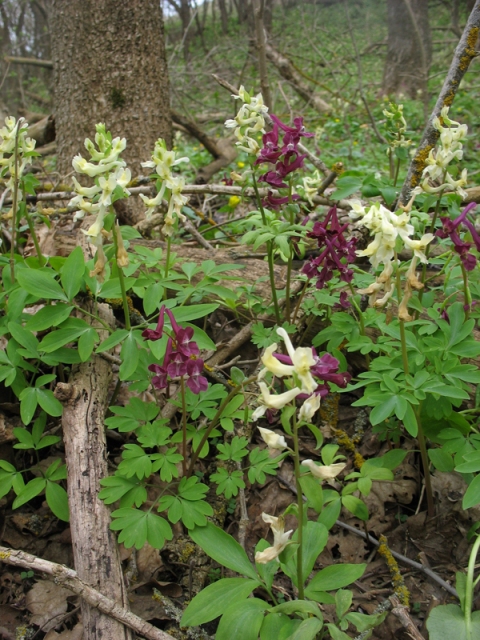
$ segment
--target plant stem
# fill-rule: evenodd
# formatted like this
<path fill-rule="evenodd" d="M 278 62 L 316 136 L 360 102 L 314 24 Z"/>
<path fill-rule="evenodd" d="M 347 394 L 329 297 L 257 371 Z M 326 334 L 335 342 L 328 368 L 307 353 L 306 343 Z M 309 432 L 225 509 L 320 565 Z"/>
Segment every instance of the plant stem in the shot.
<path fill-rule="evenodd" d="M 39 263 L 41 268 L 45 263 L 45 259 L 41 251 L 37 236 L 35 230 L 33 222 L 26 208 L 25 209 L 25 215 L 29 229 L 35 248 Z"/>
<path fill-rule="evenodd" d="M 190 463 L 187 474 L 187 478 L 191 476 L 193 472 L 195 464 L 211 432 L 218 423 L 222 415 L 223 411 L 232 398 L 238 393 L 243 390 L 243 387 L 253 382 L 257 379 L 257 375 L 253 375 L 245 380 L 239 385 L 233 388 L 227 396 L 222 401 L 215 415 L 205 431 L 205 432 L 197 448 L 192 454 Z"/>
<path fill-rule="evenodd" d="M 296 319 L 302 302 L 304 298 L 308 287 L 309 282 L 307 279 L 304 284 L 304 286 L 300 295 L 297 302 L 294 312 L 292 320 L 292 323 L 295 324 Z"/>
<path fill-rule="evenodd" d="M 465 314 L 465 320 L 468 320 L 472 302 L 472 298 L 468 282 L 468 277 L 467 272 L 462 262 L 460 263 L 461 267 L 463 280 L 464 290 L 464 297 L 466 309 Z"/>
<path fill-rule="evenodd" d="M 131 329 L 130 312 L 127 298 L 124 277 L 123 271 L 121 267 L 120 267 L 116 258 L 118 251 L 118 247 L 117 236 L 114 228 L 113 235 L 113 240 L 115 257 L 118 274 L 122 297 L 123 308 L 125 320 L 125 327 L 129 332 Z"/>
<path fill-rule="evenodd" d="M 166 281 L 168 277 L 169 273 L 169 266 L 171 251 L 171 237 L 167 235 L 167 250 L 165 263 L 165 267 L 164 280 Z M 167 298 L 167 289 L 166 287 L 164 288 L 163 299 L 166 300 Z"/>
<path fill-rule="evenodd" d="M 357 303 L 355 299 L 355 292 L 353 287 L 351 283 L 349 283 L 349 288 L 352 294 L 352 298 L 351 300 L 352 304 L 356 311 L 358 316 L 358 320 L 360 327 L 360 333 L 363 337 L 366 335 L 365 330 L 365 326 L 364 322 L 363 313 L 360 307 Z M 367 364 L 367 368 L 370 369 L 370 354 L 365 354 Z"/>
<path fill-rule="evenodd" d="M 303 527 L 304 515 L 303 494 L 300 482 L 299 440 L 298 437 L 298 428 L 296 416 L 296 412 L 293 415 L 293 429 L 294 451 L 294 462 L 295 478 L 297 493 L 297 504 L 298 514 L 297 518 L 298 524 L 298 534 L 297 539 L 298 543 L 297 558 L 297 577 L 298 597 L 300 600 L 304 599 L 303 570 Z"/>
<path fill-rule="evenodd" d="M 423 431 L 420 416 L 420 410 L 414 411 L 418 427 L 417 439 L 419 446 L 424 474 L 427 500 L 427 513 L 429 517 L 434 517 L 435 511 L 428 456 L 425 437 Z M 403 320 L 399 319 L 402 356 L 405 376 L 409 376 L 409 367 L 405 328 L 405 324 Z M 402 292 L 400 278 L 400 274 L 396 251 L 394 257 L 397 266 L 396 277 L 396 283 L 398 302 L 400 304 Z"/>
<path fill-rule="evenodd" d="M 477 536 L 470 555 L 468 566 L 466 583 L 465 588 L 464 615 L 466 631 L 466 636 L 467 640 L 474 640 L 472 633 L 471 611 L 473 602 L 474 574 L 476 559 L 480 546 L 480 536 Z"/>
<path fill-rule="evenodd" d="M 180 378 L 180 387 L 182 403 L 182 454 L 183 458 L 182 465 L 183 475 L 186 476 L 187 472 L 187 466 L 186 462 L 187 454 L 187 432 L 186 413 L 187 415 L 186 406 L 185 389 L 184 378 L 182 375 Z"/>
<path fill-rule="evenodd" d="M 276 322 L 280 326 L 281 324 L 281 319 L 280 312 L 275 284 L 274 265 L 273 245 L 271 241 L 266 241 L 267 250 L 270 286 L 275 313 Z M 262 218 L 263 223 L 266 227 L 267 222 L 265 213 L 259 193 L 254 170 L 252 172 L 253 182 L 253 186 L 255 193 L 257 202 Z"/>
<path fill-rule="evenodd" d="M 23 119 L 21 117 L 17 122 L 15 137 L 14 156 L 14 179 L 12 199 L 12 220 L 11 243 L 10 271 L 12 284 L 15 284 L 15 244 L 16 218 L 18 203 L 19 180 L 18 169 L 18 141 L 20 130 L 20 124 Z"/>

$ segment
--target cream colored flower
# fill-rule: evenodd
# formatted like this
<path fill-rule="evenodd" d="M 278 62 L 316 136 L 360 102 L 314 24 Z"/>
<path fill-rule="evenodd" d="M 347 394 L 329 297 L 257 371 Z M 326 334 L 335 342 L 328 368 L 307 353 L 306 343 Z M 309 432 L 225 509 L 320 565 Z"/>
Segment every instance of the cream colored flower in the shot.
<path fill-rule="evenodd" d="M 282 450 L 288 448 L 288 446 L 284 437 L 271 430 L 264 428 L 259 427 L 260 434 L 263 440 L 267 445 L 269 449 L 275 449 Z"/>
<path fill-rule="evenodd" d="M 252 420 L 255 421 L 265 414 L 268 409 L 280 409 L 288 404 L 302 392 L 302 390 L 296 387 L 281 394 L 271 394 L 266 384 L 262 380 L 258 383 L 261 390 L 261 395 L 258 400 L 260 404 L 254 412 L 252 416 Z"/>
<path fill-rule="evenodd" d="M 330 480 L 335 478 L 346 467 L 346 463 L 336 463 L 326 466 L 319 466 L 315 464 L 313 460 L 308 459 L 301 462 L 302 465 L 308 467 L 311 473 L 316 477 L 322 480 Z"/>
<path fill-rule="evenodd" d="M 315 413 L 320 409 L 321 397 L 319 394 L 313 394 L 308 398 L 307 398 L 301 407 L 299 411 L 298 417 L 299 421 L 311 422 Z"/>
<path fill-rule="evenodd" d="M 311 348 L 305 347 L 299 347 L 295 350 L 287 332 L 282 328 L 278 328 L 276 333 L 283 338 L 289 355 L 293 364 L 293 370 L 301 382 L 303 391 L 310 394 L 314 392 L 318 385 L 310 372 L 311 367 L 315 365 L 316 362 Z"/>
<path fill-rule="evenodd" d="M 262 512 L 262 519 L 269 524 L 274 536 L 274 541 L 273 546 L 269 547 L 261 552 L 257 552 L 255 556 L 255 562 L 259 564 L 265 564 L 277 558 L 280 554 L 290 542 L 289 538 L 293 531 L 293 530 L 285 532 L 284 529 L 285 525 L 283 517 L 276 517 Z"/>

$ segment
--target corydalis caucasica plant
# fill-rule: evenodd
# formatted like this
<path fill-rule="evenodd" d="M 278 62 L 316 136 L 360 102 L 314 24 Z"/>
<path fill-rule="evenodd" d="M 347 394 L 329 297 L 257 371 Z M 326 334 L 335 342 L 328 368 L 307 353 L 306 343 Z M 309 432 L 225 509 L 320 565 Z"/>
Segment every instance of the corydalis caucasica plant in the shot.
<path fill-rule="evenodd" d="M 35 140 L 27 137 L 28 125 L 23 119 L 16 120 L 13 116 L 5 118 L 5 126 L 0 129 L 0 175 L 3 177 L 8 175 L 5 189 L 13 193 L 17 188 L 17 202 L 21 201 L 23 197 L 23 192 L 19 186 L 19 182 L 27 166 L 32 163 L 32 158 L 36 155 L 35 150 Z M 12 207 L 4 217 L 9 219 L 12 215 Z M 17 145 L 17 154 L 15 159 L 15 148 Z"/>
<path fill-rule="evenodd" d="M 173 172 L 173 167 L 185 162 L 190 162 L 188 157 L 176 158 L 175 152 L 167 150 L 166 141 L 160 138 L 155 144 L 154 151 L 152 155 L 152 159 L 143 163 L 141 166 L 154 169 L 159 179 L 158 190 L 157 194 L 153 199 L 141 194 L 140 196 L 147 208 L 145 213 L 148 218 L 156 207 L 161 205 L 164 197 L 168 200 L 168 209 L 164 219 L 164 224 L 162 228 L 162 233 L 169 238 L 173 235 L 175 221 L 175 217 L 182 221 L 186 220 L 185 216 L 182 212 L 182 207 L 187 203 L 188 199 L 186 196 L 182 195 L 182 191 L 185 186 L 185 180 L 182 176 Z"/>
<path fill-rule="evenodd" d="M 466 138 L 468 130 L 467 125 L 452 120 L 448 117 L 449 107 L 444 107 L 441 111 L 441 116 L 434 118 L 433 125 L 440 133 L 439 145 L 435 150 L 431 149 L 426 160 L 426 166 L 422 173 L 421 184 L 414 189 L 412 193 L 413 198 L 424 192 L 432 194 L 448 192 L 455 192 L 464 199 L 467 195 L 463 188 L 467 183 L 467 169 L 462 169 L 460 177 L 456 181 L 448 169 L 452 161 L 463 159 L 463 146 L 461 142 Z"/>
<path fill-rule="evenodd" d="M 420 290 L 424 286 L 418 279 L 415 271 L 417 262 L 427 263 L 426 248 L 435 236 L 431 233 L 425 233 L 419 240 L 413 239 L 414 227 L 410 222 L 410 213 L 406 211 L 399 213 L 391 212 L 378 202 L 366 210 L 359 200 L 349 201 L 353 209 L 349 216 L 354 220 L 358 220 L 355 225 L 366 227 L 374 237 L 365 250 L 357 250 L 357 256 L 367 256 L 374 268 L 383 265 L 383 271 L 369 287 L 359 290 L 359 293 L 369 295 L 370 306 L 379 307 L 385 306 L 395 290 L 395 283 L 393 279 L 394 265 L 396 255 L 397 241 L 401 241 L 405 246 L 413 252 L 413 256 L 410 267 L 407 273 L 404 296 L 399 308 L 399 318 L 405 320 L 411 320 L 407 307 L 408 301 L 411 297 L 413 289 Z"/>
<path fill-rule="evenodd" d="M 105 130 L 105 124 L 101 123 L 96 125 L 95 143 L 87 138 L 85 142 L 85 147 L 91 156 L 89 162 L 79 154 L 72 161 L 73 168 L 79 173 L 94 178 L 95 185 L 88 187 L 83 187 L 73 176 L 74 188 L 77 195 L 70 201 L 69 205 L 78 207 L 79 211 L 74 218 L 78 219 L 84 218 L 85 213 L 96 216 L 96 220 L 85 233 L 94 240 L 100 237 L 103 229 L 105 216 L 109 213 L 110 207 L 116 199 L 130 195 L 126 187 L 131 180 L 131 173 L 120 155 L 126 147 L 126 139 L 117 137 L 112 140 L 111 132 Z"/>
<path fill-rule="evenodd" d="M 257 156 L 260 150 L 260 147 L 256 139 L 251 136 L 254 134 L 265 133 L 265 116 L 268 112 L 268 107 L 264 104 L 262 95 L 261 93 L 251 97 L 242 85 L 239 90 L 238 96 L 233 94 L 234 99 L 240 99 L 243 103 L 234 119 L 227 120 L 224 126 L 228 129 L 234 129 L 234 134 L 237 139 L 236 146 L 245 152 L 250 155 Z"/>

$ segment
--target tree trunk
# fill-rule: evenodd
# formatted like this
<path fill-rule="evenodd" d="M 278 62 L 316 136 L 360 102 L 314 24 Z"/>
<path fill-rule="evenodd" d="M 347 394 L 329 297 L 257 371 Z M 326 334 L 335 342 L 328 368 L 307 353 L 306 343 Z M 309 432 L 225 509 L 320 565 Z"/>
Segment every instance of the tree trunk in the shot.
<path fill-rule="evenodd" d="M 72 542 L 75 568 L 79 578 L 124 608 L 129 608 L 116 538 L 110 527 L 110 509 L 98 497 L 101 479 L 108 476 L 104 419 L 109 382 L 111 378 L 111 364 L 98 355 L 93 355 L 89 361 L 73 367 L 68 384 L 58 384 L 54 394 L 64 405 L 62 420 L 68 478 L 68 493 Z M 85 640 L 132 640 L 132 632 L 121 623 L 82 601 L 82 618 Z M 114 321 L 112 312 L 108 305 L 98 305 L 98 311 L 104 321 L 113 327 Z"/>
<path fill-rule="evenodd" d="M 171 128 L 168 79 L 163 36 L 163 18 L 158 0 L 132 0 L 127 3 L 114 0 L 51 0 L 50 27 L 54 76 L 55 114 L 58 155 L 57 167 L 62 175 L 72 172 L 72 158 L 79 153 L 85 154 L 84 139 L 95 137 L 95 123 L 104 122 L 113 135 L 127 138 L 127 148 L 123 155 L 134 176 L 142 172 L 140 163 L 149 159 L 156 140 L 161 137 L 171 144 Z"/>
<path fill-rule="evenodd" d="M 431 39 L 428 16 L 428 3 L 424 0 L 387 0 L 388 47 L 383 79 L 383 91 L 387 94 L 396 94 L 403 93 L 413 98 L 418 97 L 417 93 L 420 89 L 425 97 L 427 91 L 427 82 L 432 52 Z"/>
<path fill-rule="evenodd" d="M 221 22 L 222 28 L 222 33 L 227 35 L 228 31 L 228 17 L 227 13 L 226 0 L 218 0 L 218 3 L 220 11 Z"/>

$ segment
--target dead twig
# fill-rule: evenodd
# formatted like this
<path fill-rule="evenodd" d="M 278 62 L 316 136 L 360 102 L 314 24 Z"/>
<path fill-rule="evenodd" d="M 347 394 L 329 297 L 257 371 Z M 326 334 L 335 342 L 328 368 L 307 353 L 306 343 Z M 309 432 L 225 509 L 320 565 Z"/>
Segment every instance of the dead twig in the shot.
<path fill-rule="evenodd" d="M 79 596 L 92 607 L 98 609 L 103 613 L 115 619 L 142 636 L 150 640 L 174 640 L 173 636 L 155 627 L 121 606 L 90 586 L 80 579 L 75 571 L 62 565 L 48 561 L 25 552 L 0 546 L 0 560 L 10 565 L 28 569 L 46 574 L 51 577 L 57 584 L 61 584 Z"/>

